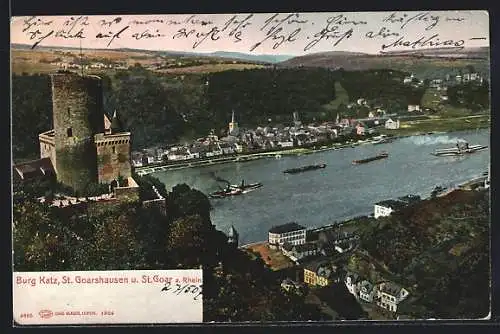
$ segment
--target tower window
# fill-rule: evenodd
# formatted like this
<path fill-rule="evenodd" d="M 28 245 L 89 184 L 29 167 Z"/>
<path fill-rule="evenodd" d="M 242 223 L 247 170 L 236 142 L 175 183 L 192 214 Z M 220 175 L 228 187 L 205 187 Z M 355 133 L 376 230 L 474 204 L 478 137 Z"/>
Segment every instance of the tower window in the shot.
<path fill-rule="evenodd" d="M 67 131 L 67 135 L 68 137 L 72 137 L 72 128 L 68 128 Z"/>
<path fill-rule="evenodd" d="M 67 116 L 70 117 L 70 109 L 68 106 L 67 111 Z"/>
<path fill-rule="evenodd" d="M 114 145 L 112 148 L 112 153 L 115 154 L 116 152 L 116 148 Z"/>

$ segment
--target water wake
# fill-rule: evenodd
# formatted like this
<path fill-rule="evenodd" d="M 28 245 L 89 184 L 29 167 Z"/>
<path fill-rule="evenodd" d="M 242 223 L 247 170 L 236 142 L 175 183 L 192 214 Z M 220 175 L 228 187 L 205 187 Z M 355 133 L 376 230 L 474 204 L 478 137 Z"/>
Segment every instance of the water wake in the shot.
<path fill-rule="evenodd" d="M 461 138 L 456 137 L 452 137 L 445 135 L 441 135 L 436 137 L 431 136 L 427 136 L 411 137 L 407 138 L 409 142 L 415 145 L 422 146 L 438 145 L 443 144 L 455 144 L 458 142 L 465 142 L 465 140 Z"/>

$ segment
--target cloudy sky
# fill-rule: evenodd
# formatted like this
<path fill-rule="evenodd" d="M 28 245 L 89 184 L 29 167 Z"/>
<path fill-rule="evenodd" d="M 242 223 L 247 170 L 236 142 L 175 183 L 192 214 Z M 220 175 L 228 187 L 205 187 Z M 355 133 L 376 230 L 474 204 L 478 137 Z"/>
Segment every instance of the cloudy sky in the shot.
<path fill-rule="evenodd" d="M 477 47 L 489 45 L 489 19 L 487 11 L 447 11 L 407 12 L 302 13 L 236 14 L 162 15 L 90 16 L 86 17 L 66 16 L 14 17 L 11 22 L 11 43 L 32 44 L 39 42 L 38 46 L 68 46 L 88 48 L 126 48 L 197 52 L 229 51 L 259 54 L 273 54 L 300 55 L 314 52 L 333 51 L 343 51 L 377 53 L 381 51 L 401 51 L 410 49 L 449 46 Z"/>

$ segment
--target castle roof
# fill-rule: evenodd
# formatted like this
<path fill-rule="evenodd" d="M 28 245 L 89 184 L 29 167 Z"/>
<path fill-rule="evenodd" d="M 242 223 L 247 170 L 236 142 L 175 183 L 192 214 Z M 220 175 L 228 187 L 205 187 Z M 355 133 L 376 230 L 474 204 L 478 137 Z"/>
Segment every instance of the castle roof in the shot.
<path fill-rule="evenodd" d="M 29 179 L 44 176 L 48 174 L 52 174 L 55 173 L 52 163 L 49 157 L 36 160 L 32 161 L 15 165 L 14 168 L 18 175 L 22 179 Z"/>
<path fill-rule="evenodd" d="M 111 128 L 111 122 L 107 115 L 105 113 L 104 116 L 104 129 L 107 130 Z"/>
<path fill-rule="evenodd" d="M 123 127 L 121 122 L 117 116 L 116 110 L 115 109 L 111 122 L 111 127 L 112 133 L 122 132 L 123 131 Z"/>

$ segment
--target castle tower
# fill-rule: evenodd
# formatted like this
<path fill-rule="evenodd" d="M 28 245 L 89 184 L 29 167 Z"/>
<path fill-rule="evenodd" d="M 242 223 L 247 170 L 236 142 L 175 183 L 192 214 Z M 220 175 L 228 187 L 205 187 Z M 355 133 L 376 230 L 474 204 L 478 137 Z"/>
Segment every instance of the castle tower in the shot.
<path fill-rule="evenodd" d="M 229 230 L 228 237 L 228 244 L 236 248 L 238 247 L 239 239 L 239 235 L 234 226 L 231 226 Z"/>
<path fill-rule="evenodd" d="M 84 189 L 88 183 L 97 183 L 97 158 L 94 140 L 94 135 L 103 131 L 102 87 L 100 78 L 96 76 L 85 76 L 74 73 L 59 73 L 51 75 L 52 87 L 53 120 L 54 128 L 55 159 L 55 166 L 58 181 L 78 191 Z"/>
<path fill-rule="evenodd" d="M 98 162 L 97 167 L 98 179 L 99 183 L 111 183 L 118 180 L 119 176 L 125 179 L 130 178 L 132 173 L 130 149 L 131 145 L 130 138 L 132 133 L 128 132 L 124 132 L 124 128 L 122 123 L 115 110 L 108 129 L 106 129 L 104 133 L 100 133 L 95 136 L 95 140 L 97 149 Z"/>
<path fill-rule="evenodd" d="M 232 114 L 231 122 L 229 124 L 229 135 L 236 136 L 240 133 L 239 132 L 238 124 L 235 120 L 235 114 L 233 109 Z"/>

